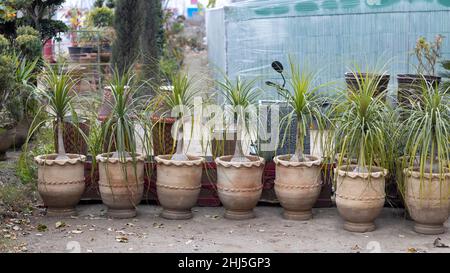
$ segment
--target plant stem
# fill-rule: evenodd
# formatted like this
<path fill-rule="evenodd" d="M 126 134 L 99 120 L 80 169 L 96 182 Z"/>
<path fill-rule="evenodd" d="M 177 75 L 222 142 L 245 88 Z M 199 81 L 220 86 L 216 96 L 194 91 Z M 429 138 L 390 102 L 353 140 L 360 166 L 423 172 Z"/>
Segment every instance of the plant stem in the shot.
<path fill-rule="evenodd" d="M 250 160 L 244 155 L 242 145 L 242 132 L 244 120 L 243 115 L 244 114 L 238 112 L 236 125 L 237 137 L 234 154 L 231 160 L 231 161 L 236 162 L 249 162 Z"/>
<path fill-rule="evenodd" d="M 183 122 L 183 118 L 181 117 L 178 121 L 179 123 L 177 135 L 176 151 L 175 154 L 172 155 L 171 160 L 180 161 L 186 161 L 190 159 L 184 154 L 184 143 L 183 132 L 184 134 L 183 127 L 184 127 Z"/>
<path fill-rule="evenodd" d="M 303 131 L 301 125 L 301 124 L 298 120 L 297 122 L 297 126 L 296 130 L 297 130 L 296 149 L 295 154 L 291 157 L 290 162 L 301 162 L 305 161 L 304 152 L 304 138 Z"/>
<path fill-rule="evenodd" d="M 57 124 L 57 129 L 58 147 L 58 154 L 56 158 L 56 160 L 64 160 L 69 159 L 67 155 L 66 155 L 63 138 L 63 124 L 62 119 L 59 119 L 58 117 Z"/>
<path fill-rule="evenodd" d="M 367 167 L 366 166 L 365 154 L 364 139 L 364 135 L 363 133 L 362 140 L 360 143 L 360 150 L 359 157 L 358 161 L 357 166 L 354 170 L 354 172 L 363 173 L 367 173 L 368 171 Z"/>

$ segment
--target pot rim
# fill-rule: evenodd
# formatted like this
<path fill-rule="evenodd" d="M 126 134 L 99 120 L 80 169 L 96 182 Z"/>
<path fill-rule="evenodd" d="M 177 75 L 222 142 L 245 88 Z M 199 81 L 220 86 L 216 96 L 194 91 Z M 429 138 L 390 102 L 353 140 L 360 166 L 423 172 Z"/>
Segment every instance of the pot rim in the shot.
<path fill-rule="evenodd" d="M 173 166 L 171 165 L 178 166 L 199 166 L 203 164 L 205 160 L 203 157 L 188 154 L 185 156 L 187 156 L 189 160 L 187 161 L 183 161 L 171 160 L 172 154 L 167 154 L 169 155 L 159 155 L 155 157 L 155 162 L 156 160 L 157 164 L 162 164 L 168 166 Z"/>
<path fill-rule="evenodd" d="M 123 160 L 119 158 L 113 158 L 106 156 L 108 155 L 112 155 L 113 153 L 111 152 L 109 153 L 103 153 L 96 156 L 96 159 L 100 162 L 105 163 L 105 162 L 114 164 L 119 163 L 124 163 L 133 162 L 133 158 L 130 156 L 131 157 L 126 157 L 125 160 Z M 135 160 L 139 162 L 144 162 L 145 157 L 144 156 L 142 153 L 136 153 Z"/>
<path fill-rule="evenodd" d="M 65 154 L 70 158 L 64 160 L 58 159 L 60 160 L 52 159 L 48 159 L 48 157 L 53 157 L 55 158 L 59 155 L 55 153 L 51 153 L 53 154 L 49 154 L 39 155 L 34 158 L 35 162 L 39 165 L 41 165 L 50 166 L 55 164 L 61 166 L 63 166 L 67 164 L 74 165 L 78 163 L 83 163 L 87 160 L 85 155 L 77 154 Z"/>
<path fill-rule="evenodd" d="M 221 156 L 216 158 L 215 161 L 218 166 L 221 166 L 227 168 L 233 167 L 236 168 L 246 168 L 259 167 L 264 166 L 265 161 L 264 158 L 257 156 L 250 155 L 246 155 L 246 159 L 247 158 L 251 160 L 251 162 L 230 162 L 230 161 L 233 156 L 234 155 L 224 155 L 226 156 Z"/>
<path fill-rule="evenodd" d="M 285 167 L 305 167 L 320 166 L 322 162 L 322 160 L 320 157 L 312 155 L 304 155 L 311 160 L 307 161 L 301 162 L 291 162 L 287 160 L 283 159 L 284 158 L 291 156 L 293 154 L 284 154 L 286 155 L 282 155 L 276 156 L 273 160 L 276 165 L 281 165 Z"/>
<path fill-rule="evenodd" d="M 450 169 L 444 167 L 444 170 L 445 172 L 441 174 L 439 173 L 434 173 L 424 172 L 423 175 L 420 173 L 418 165 L 413 167 L 409 167 L 404 169 L 403 172 L 405 175 L 414 177 L 415 178 L 425 178 L 430 179 L 430 178 L 434 179 L 434 178 L 438 179 L 443 178 L 450 178 Z"/>
<path fill-rule="evenodd" d="M 380 167 L 372 166 L 372 172 L 368 173 L 362 173 L 344 170 L 344 169 L 357 167 L 357 165 L 353 164 L 349 165 L 343 165 L 334 169 L 335 173 L 336 173 L 340 176 L 347 176 L 354 179 L 357 178 L 361 178 L 366 179 L 370 177 L 373 178 L 378 178 L 387 176 L 388 172 L 388 170 Z"/>
<path fill-rule="evenodd" d="M 412 74 L 397 74 L 397 79 L 400 80 L 419 80 L 423 79 L 428 80 L 440 80 L 443 78 L 439 76 L 428 75 Z"/>
<path fill-rule="evenodd" d="M 346 79 L 356 79 L 355 76 L 355 74 L 358 78 L 360 74 L 362 76 L 364 77 L 367 76 L 371 77 L 380 78 L 384 80 L 389 80 L 390 78 L 390 74 L 384 74 L 361 72 L 363 73 L 344 72 L 346 73 L 344 75 Z"/>

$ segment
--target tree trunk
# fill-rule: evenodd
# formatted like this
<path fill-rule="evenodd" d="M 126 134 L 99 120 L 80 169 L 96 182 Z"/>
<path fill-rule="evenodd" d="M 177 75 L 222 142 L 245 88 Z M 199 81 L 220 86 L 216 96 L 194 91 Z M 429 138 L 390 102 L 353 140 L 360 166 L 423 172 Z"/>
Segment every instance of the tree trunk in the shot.
<path fill-rule="evenodd" d="M 290 162 L 301 162 L 305 161 L 304 152 L 304 138 L 303 131 L 301 127 L 301 124 L 298 120 L 297 122 L 297 126 L 296 130 L 297 130 L 296 149 L 295 154 L 291 157 Z"/>
<path fill-rule="evenodd" d="M 178 161 L 188 161 L 189 159 L 184 152 L 184 139 L 183 135 L 184 133 L 183 128 L 184 126 L 183 121 L 184 123 L 183 118 L 180 118 L 178 121 L 179 123 L 177 135 L 176 152 L 173 156 L 172 154 L 171 160 Z"/>
<path fill-rule="evenodd" d="M 251 161 L 244 155 L 242 144 L 242 139 L 243 135 L 242 132 L 245 127 L 243 114 L 239 113 L 237 117 L 236 127 L 236 133 L 237 131 L 236 138 L 237 136 L 236 142 L 235 151 L 231 161 L 236 162 L 247 162 Z"/>
<path fill-rule="evenodd" d="M 57 128 L 58 146 L 58 154 L 56 158 L 58 160 L 66 160 L 70 158 L 66 155 L 64 144 L 63 137 L 63 123 L 61 119 L 58 119 L 57 124 L 58 130 Z"/>

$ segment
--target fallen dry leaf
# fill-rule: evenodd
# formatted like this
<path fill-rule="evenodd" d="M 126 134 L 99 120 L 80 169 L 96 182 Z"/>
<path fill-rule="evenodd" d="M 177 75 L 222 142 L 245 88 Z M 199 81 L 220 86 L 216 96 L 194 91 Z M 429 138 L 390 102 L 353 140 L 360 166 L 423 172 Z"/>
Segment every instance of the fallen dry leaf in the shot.
<path fill-rule="evenodd" d="M 439 248 L 449 248 L 449 246 L 441 242 L 441 238 L 438 237 L 434 242 L 434 244 L 433 242 L 434 247 Z"/>
<path fill-rule="evenodd" d="M 411 247 L 407 249 L 408 253 L 417 253 L 417 249 L 412 247 Z"/>
<path fill-rule="evenodd" d="M 48 228 L 47 227 L 46 225 L 42 224 L 38 224 L 37 229 L 38 231 L 42 232 L 46 232 Z"/>
<path fill-rule="evenodd" d="M 66 226 L 65 222 L 59 221 L 55 223 L 55 228 L 58 229 Z"/>
<path fill-rule="evenodd" d="M 128 238 L 124 236 L 116 236 L 115 238 L 117 242 L 124 243 L 128 243 Z"/>

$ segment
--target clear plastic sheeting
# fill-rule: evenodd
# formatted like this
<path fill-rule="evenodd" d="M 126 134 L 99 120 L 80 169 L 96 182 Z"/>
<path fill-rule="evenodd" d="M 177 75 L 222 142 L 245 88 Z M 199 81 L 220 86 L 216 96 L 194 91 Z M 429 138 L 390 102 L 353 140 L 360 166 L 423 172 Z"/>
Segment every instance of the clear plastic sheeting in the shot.
<path fill-rule="evenodd" d="M 443 57 L 448 59 L 450 51 L 450 0 L 323 0 L 319 1 L 256 0 L 234 3 L 219 9 L 208 10 L 206 17 L 210 67 L 215 71 L 215 77 L 220 78 L 220 70 L 233 78 L 239 75 L 246 78 L 259 77 L 259 83 L 262 87 L 265 81 L 280 81 L 279 75 L 270 67 L 273 60 L 280 60 L 288 68 L 289 55 L 300 64 L 318 72 L 318 83 L 331 81 L 344 84 L 344 73 L 356 63 L 364 70 L 368 67 L 385 68 L 391 76 L 391 84 L 396 84 L 396 75 L 402 73 L 414 73 L 416 61 L 413 51 L 417 38 L 423 36 L 432 41 L 438 33 L 446 36 L 443 46 Z M 265 99 L 277 99 L 276 92 L 265 86 Z"/>

